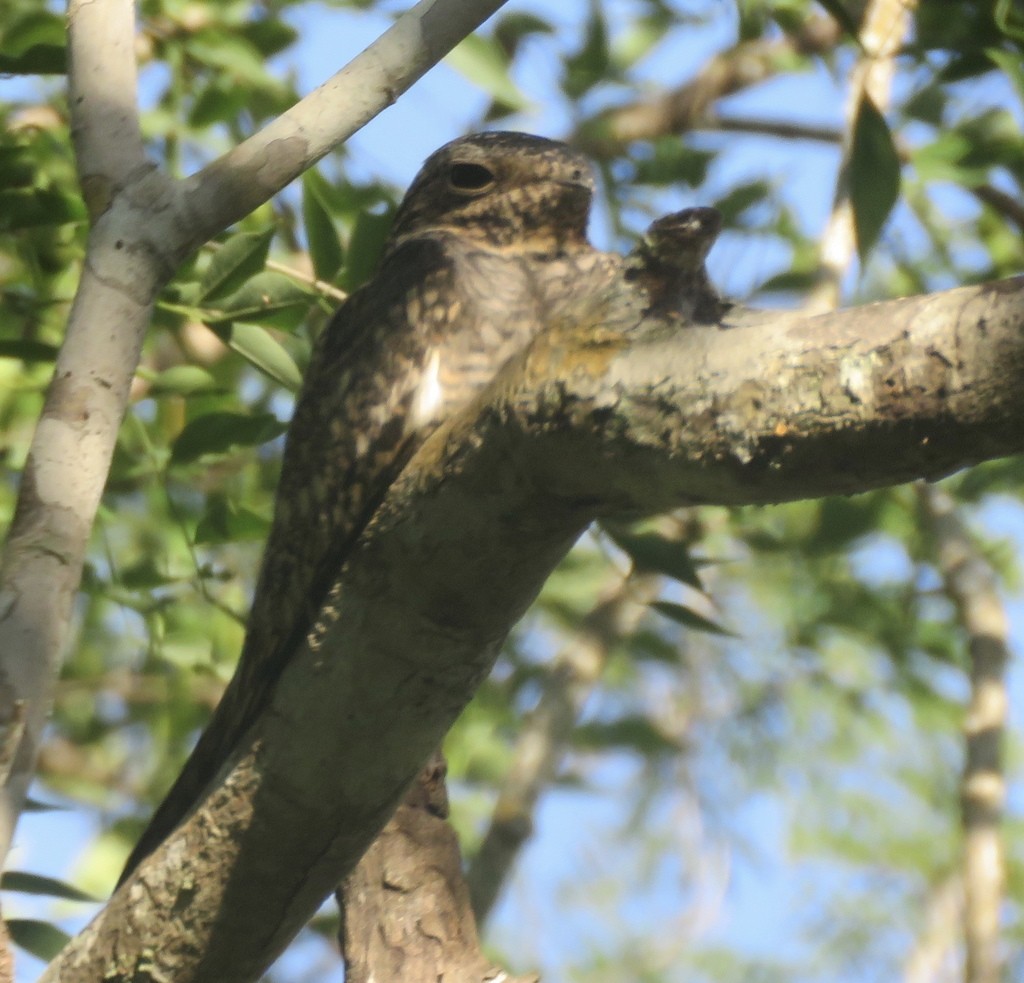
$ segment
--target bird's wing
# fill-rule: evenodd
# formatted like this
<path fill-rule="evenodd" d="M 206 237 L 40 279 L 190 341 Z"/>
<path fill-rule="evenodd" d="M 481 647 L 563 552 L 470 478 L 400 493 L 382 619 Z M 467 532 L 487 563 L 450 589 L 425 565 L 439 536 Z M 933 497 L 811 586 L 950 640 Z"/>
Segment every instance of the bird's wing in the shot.
<path fill-rule="evenodd" d="M 429 397 L 430 381 L 423 385 L 433 350 L 469 316 L 458 298 L 455 262 L 440 235 L 406 241 L 389 255 L 374 279 L 345 302 L 318 339 L 289 429 L 277 494 L 274 521 L 266 547 L 242 653 L 236 672 L 178 779 L 154 815 L 127 862 L 121 881 L 191 812 L 250 725 L 265 706 L 291 654 L 313 627 L 332 582 L 393 480 L 430 429 L 411 419 L 417 402 Z"/>

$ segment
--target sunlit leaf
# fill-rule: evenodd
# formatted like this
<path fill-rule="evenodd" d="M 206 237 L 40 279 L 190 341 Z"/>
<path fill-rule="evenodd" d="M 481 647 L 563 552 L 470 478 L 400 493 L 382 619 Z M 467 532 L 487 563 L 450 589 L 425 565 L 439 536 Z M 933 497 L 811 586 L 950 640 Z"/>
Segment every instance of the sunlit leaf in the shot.
<path fill-rule="evenodd" d="M 529 104 L 509 75 L 507 57 L 497 41 L 479 34 L 470 34 L 446 56 L 445 62 L 501 104 L 515 110 L 524 109 Z"/>
<path fill-rule="evenodd" d="M 265 271 L 249 278 L 241 288 L 208 308 L 203 314 L 202 319 L 209 326 L 235 321 L 250 321 L 286 328 L 295 327 L 305 316 L 313 299 L 313 294 L 294 280 L 284 274 L 272 271 Z"/>
<path fill-rule="evenodd" d="M 259 86 L 280 86 L 280 82 L 268 71 L 268 66 L 257 49 L 245 39 L 236 34 L 218 30 L 213 30 L 191 38 L 187 49 L 190 57 L 228 73 L 236 80 Z"/>
<path fill-rule="evenodd" d="M 199 302 L 208 301 L 226 296 L 237 290 L 251 277 L 263 270 L 274 233 L 273 228 L 256 233 L 240 233 L 233 235 L 219 247 L 212 257 L 200 284 Z"/>
<path fill-rule="evenodd" d="M 219 385 L 208 371 L 198 366 L 190 365 L 178 365 L 167 369 L 157 374 L 150 382 L 148 392 L 150 396 L 173 395 L 181 396 L 214 393 L 223 391 L 223 387 Z"/>
<path fill-rule="evenodd" d="M 1000 70 L 1004 72 L 1013 84 L 1018 93 L 1018 97 L 1024 100 L 1024 63 L 1019 56 L 998 48 L 991 48 L 986 50 L 986 55 Z"/>
<path fill-rule="evenodd" d="M 210 325 L 211 329 L 232 349 L 254 366 L 292 391 L 297 391 L 301 385 L 302 378 L 300 371 L 289 353 L 269 332 L 259 325 L 235 322 Z"/>

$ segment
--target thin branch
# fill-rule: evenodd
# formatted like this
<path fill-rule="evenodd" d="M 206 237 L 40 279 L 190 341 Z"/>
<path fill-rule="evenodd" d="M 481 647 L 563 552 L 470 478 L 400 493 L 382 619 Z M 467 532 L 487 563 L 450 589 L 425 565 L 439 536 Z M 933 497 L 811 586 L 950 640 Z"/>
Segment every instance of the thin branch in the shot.
<path fill-rule="evenodd" d="M 963 875 L 966 954 L 965 983 L 998 983 L 1002 979 L 999 928 L 1006 881 L 1005 850 L 1000 829 L 1007 792 L 1002 757 L 1002 743 L 1007 723 L 1009 700 L 1005 678 L 1008 661 L 1008 619 L 993 574 L 958 516 L 955 502 L 943 491 L 918 484 L 918 496 L 936 541 L 936 562 L 945 590 L 969 639 L 971 694 L 964 726 L 966 738 L 966 759 L 961 787 L 964 843 Z"/>
<path fill-rule="evenodd" d="M 656 577 L 628 576 L 615 584 L 582 621 L 571 642 L 555 657 L 536 708 L 522 727 L 488 829 L 467 874 L 474 914 L 481 924 L 485 921 L 523 846 L 532 831 L 532 816 L 540 796 L 554 779 L 584 705 L 605 668 L 614 646 L 633 632 L 646 610 L 646 602 L 657 595 L 661 581 Z"/>
<path fill-rule="evenodd" d="M 694 129 L 753 134 L 792 140 L 803 140 L 833 144 L 842 144 L 844 135 L 835 128 L 783 121 L 768 120 L 754 117 L 744 117 L 731 114 L 723 116 L 710 111 L 699 123 L 695 124 Z"/>
<path fill-rule="evenodd" d="M 507 0 L 422 0 L 396 20 L 392 27 L 335 75 L 257 133 L 185 181 L 185 203 L 190 223 L 185 244 L 186 254 L 259 206 L 394 102 L 428 70 L 500 8 Z"/>
<path fill-rule="evenodd" d="M 347 293 L 329 282 L 318 279 L 315 275 L 281 262 L 267 259 L 264 264 L 265 268 L 282 274 L 297 282 L 308 285 L 323 296 L 328 297 L 340 303 L 347 299 Z M 213 253 L 219 252 L 223 247 L 222 243 L 211 240 L 203 245 L 203 249 Z"/>
<path fill-rule="evenodd" d="M 1024 207 L 1019 199 L 1000 190 L 990 185 L 985 184 L 971 189 L 973 193 L 979 200 L 988 205 L 1005 218 L 1015 224 L 1022 233 L 1024 233 Z"/>
<path fill-rule="evenodd" d="M 779 40 L 755 40 L 742 42 L 709 60 L 694 78 L 653 98 L 640 100 L 607 110 L 582 124 L 570 140 L 582 150 L 598 159 L 606 159 L 620 154 L 634 141 L 653 140 L 666 135 L 681 133 L 699 127 L 716 101 L 769 79 L 785 68 L 791 68 L 793 56 L 822 54 L 833 49 L 842 37 L 841 29 L 832 17 L 818 16 L 809 19 L 796 31 Z"/>
<path fill-rule="evenodd" d="M 283 263 L 268 259 L 264 264 L 267 269 L 281 273 L 298 282 L 304 283 L 310 286 L 317 292 L 340 303 L 346 300 L 348 296 L 346 292 L 326 281 L 320 280 L 313 274 L 309 274 Z"/>

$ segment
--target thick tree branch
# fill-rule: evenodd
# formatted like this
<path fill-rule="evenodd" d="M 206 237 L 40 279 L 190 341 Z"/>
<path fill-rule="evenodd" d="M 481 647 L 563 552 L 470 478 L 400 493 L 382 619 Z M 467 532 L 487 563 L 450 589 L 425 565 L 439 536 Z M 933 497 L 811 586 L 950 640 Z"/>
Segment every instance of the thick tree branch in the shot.
<path fill-rule="evenodd" d="M 536 976 L 513 978 L 483 955 L 465 881 L 457 837 L 449 822 L 444 758 L 437 752 L 421 772 L 394 815 L 336 894 L 342 918 L 339 939 L 345 956 L 345 983 L 370 983 L 395 980 L 404 983 L 436 983 L 447 979 L 461 983 L 537 983 Z"/>
<path fill-rule="evenodd" d="M 260 204 L 391 103 L 464 36 L 502 5 L 500 0 L 424 0 L 397 21 L 389 31 L 328 82 L 256 136 L 185 182 L 175 183 L 145 162 L 136 114 L 133 5 L 126 0 L 99 3 L 75 0 L 70 4 L 71 104 L 80 178 L 93 222 L 81 279 L 47 399 L 29 453 L 15 514 L 0 563 L 0 769 L 9 773 L 0 801 L 0 856 L 6 853 L 33 771 L 39 736 L 48 712 L 90 532 L 156 295 L 182 260 L 205 241 Z"/>
<path fill-rule="evenodd" d="M 316 651 L 299 648 L 275 691 L 272 704 L 204 804 L 133 876 L 45 975 L 50 983 L 125 979 L 145 965 L 155 978 L 230 982 L 254 979 L 358 860 L 489 668 L 508 632 L 535 597 L 548 574 L 592 518 L 652 513 L 695 502 L 754 504 L 860 491 L 923 476 L 935 477 L 980 460 L 1024 451 L 1024 276 L 1010 280 L 820 316 L 738 311 L 720 325 L 687 326 L 672 317 L 643 317 L 646 299 L 628 278 L 540 337 L 472 405 L 432 435 L 403 472 L 342 570 L 334 623 Z"/>

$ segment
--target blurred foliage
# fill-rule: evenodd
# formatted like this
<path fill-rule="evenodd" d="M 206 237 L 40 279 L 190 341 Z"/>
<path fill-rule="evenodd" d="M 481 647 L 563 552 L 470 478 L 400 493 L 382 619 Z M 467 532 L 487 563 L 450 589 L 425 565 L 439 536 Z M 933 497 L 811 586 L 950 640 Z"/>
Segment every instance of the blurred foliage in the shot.
<path fill-rule="evenodd" d="M 907 488 L 761 510 L 704 508 L 642 525 L 594 530 L 564 562 L 448 741 L 457 821 L 470 854 L 478 842 L 522 725 L 552 679 L 552 667 L 598 600 L 655 575 L 663 588 L 634 629 L 606 639 L 606 664 L 573 737 L 551 801 L 617 802 L 616 818 L 595 821 L 598 861 L 569 844 L 578 865 L 519 891 L 495 931 L 527 966 L 548 950 L 523 944 L 540 892 L 561 892 L 549 909 L 565 944 L 548 976 L 589 981 L 897 979 L 958 856 L 957 778 L 964 758 L 959 733 L 966 690 L 963 634 L 934 570 L 935 547 Z M 120 438 L 83 582 L 79 624 L 40 764 L 39 797 L 66 795 L 94 822 L 96 843 L 67 875 L 97 896 L 108 890 L 135 834 L 172 779 L 232 670 L 272 505 L 284 429 L 312 341 L 341 296 L 370 275 L 389 226 L 398 190 L 354 167 L 343 150 L 190 260 L 161 297 Z M 533 129 L 538 71 L 547 108 L 591 149 L 604 181 L 599 220 L 619 247 L 658 213 L 693 202 L 718 206 L 726 228 L 711 269 L 727 291 L 755 304 L 796 304 L 817 275 L 819 226 L 833 195 L 846 73 L 860 50 L 851 36 L 859 4 L 748 0 L 737 4 L 586 0 L 560 9 L 514 2 L 449 57 L 449 66 L 484 98 L 477 124 Z M 860 301 L 1018 273 L 1024 266 L 1021 30 L 1011 5 L 944 0 L 922 4 L 898 67 L 894 104 L 858 113 L 850 169 L 863 266 L 846 299 Z M 0 108 L 0 525 L 10 520 L 22 465 L 81 266 L 86 235 L 59 75 L 66 65 L 62 18 L 44 0 L 8 0 L 0 24 L 0 72 L 16 77 Z M 176 175 L 195 170 L 297 99 L 294 65 L 304 56 L 300 0 L 142 0 L 137 48 L 149 101 L 143 124 L 152 158 Z M 708 859 L 725 853 L 759 865 L 774 842 L 785 843 L 792 875 L 782 944 L 750 949 L 702 935 L 728 877 Z M 685 88 L 713 55 L 771 53 L 765 81 L 689 121 L 691 129 L 618 144 L 607 139 L 609 118 Z M 1020 589 L 1017 559 L 997 535 L 1001 523 L 1020 523 L 1021 464 L 992 462 L 947 481 L 1009 593 Z M 1019 734 L 1009 749 L 1018 793 L 1008 825 L 1011 885 L 1024 884 Z M 11 925 L 20 946 L 45 955 L 64 938 L 52 925 L 24 918 Z M 25 891 L 83 900 L 69 884 L 23 873 L 5 878 L 6 899 Z M 790 184 L 788 164 L 810 153 L 830 155 L 816 186 Z M 1017 890 L 1004 918 L 1010 959 L 1024 960 L 1024 920 Z M 802 91 L 831 86 L 833 134 L 803 109 Z M 810 24 L 825 29 L 836 21 L 835 41 L 812 53 L 797 38 Z M 754 803 L 762 803 L 782 832 L 758 841 Z M 353 17 L 378 15 L 396 4 L 335 1 Z M 818 127 L 811 142 L 772 133 L 779 121 Z"/>

